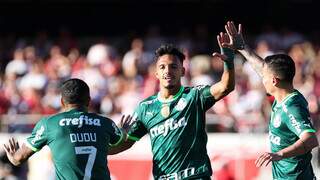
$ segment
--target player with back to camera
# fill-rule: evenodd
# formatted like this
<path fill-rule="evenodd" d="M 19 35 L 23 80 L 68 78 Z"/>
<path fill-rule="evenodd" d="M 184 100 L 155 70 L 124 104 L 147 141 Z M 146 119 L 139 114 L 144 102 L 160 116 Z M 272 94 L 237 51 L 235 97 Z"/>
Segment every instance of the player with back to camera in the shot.
<path fill-rule="evenodd" d="M 64 112 L 59 113 L 52 116 L 43 118 L 38 122 L 33 130 L 32 135 L 28 137 L 26 143 L 20 147 L 17 141 L 13 137 L 4 146 L 7 156 L 11 163 L 17 166 L 26 160 L 36 152 L 46 145 L 48 145 L 52 153 L 56 174 L 56 179 L 88 180 L 91 179 L 110 179 L 110 174 L 107 165 L 107 155 L 109 146 L 116 146 L 123 143 L 127 128 L 129 127 L 131 118 L 128 116 L 122 116 L 121 123 L 122 129 L 118 128 L 112 120 L 94 113 L 89 113 L 88 108 L 90 100 L 90 94 L 88 85 L 83 81 L 79 79 L 69 79 L 62 84 L 61 91 L 61 102 Z"/>

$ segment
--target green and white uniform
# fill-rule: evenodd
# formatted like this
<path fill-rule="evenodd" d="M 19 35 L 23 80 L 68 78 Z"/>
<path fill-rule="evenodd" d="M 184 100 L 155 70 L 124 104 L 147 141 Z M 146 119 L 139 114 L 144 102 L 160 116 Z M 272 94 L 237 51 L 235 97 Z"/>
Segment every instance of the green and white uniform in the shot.
<path fill-rule="evenodd" d="M 47 118 L 43 118 L 38 122 L 33 130 L 32 135 L 27 140 L 27 145 L 34 151 L 40 150 L 43 146 L 48 145 L 53 156 L 56 174 L 56 179 L 63 180 L 71 180 L 82 179 L 86 180 L 93 179 L 99 179 L 110 180 L 110 176 L 107 164 L 107 155 L 108 147 L 117 145 L 122 139 L 122 132 L 115 124 L 112 120 L 80 109 L 74 109 L 67 112 L 60 113 Z"/>
<path fill-rule="evenodd" d="M 153 156 L 153 174 L 155 179 L 166 179 L 170 180 L 195 178 L 200 177 L 211 177 L 212 171 L 209 158 L 207 154 L 206 146 L 207 142 L 207 135 L 205 129 L 205 113 L 215 102 L 214 97 L 211 95 L 209 86 L 198 86 L 196 87 L 181 87 L 180 91 L 169 101 L 165 101 L 160 98 L 159 94 L 150 97 L 141 102 L 136 110 L 134 115 L 137 119 L 128 134 L 129 139 L 137 141 L 143 136 L 148 133 L 150 137 L 151 141 Z"/>
<path fill-rule="evenodd" d="M 271 120 L 269 123 L 269 138 L 271 146 L 271 151 L 274 153 L 279 151 L 293 144 L 298 140 L 300 135 L 305 132 L 316 132 L 312 125 L 310 115 L 309 116 L 308 104 L 306 100 L 301 93 L 296 90 L 289 95 L 280 103 L 274 102 L 272 106 Z M 291 180 L 312 180 L 314 176 L 313 170 L 311 164 L 311 159 L 312 157 L 311 152 L 307 152 L 306 154 L 289 158 L 287 158 L 277 161 L 272 162 L 272 168 L 273 178 L 276 180 L 290 179 Z"/>

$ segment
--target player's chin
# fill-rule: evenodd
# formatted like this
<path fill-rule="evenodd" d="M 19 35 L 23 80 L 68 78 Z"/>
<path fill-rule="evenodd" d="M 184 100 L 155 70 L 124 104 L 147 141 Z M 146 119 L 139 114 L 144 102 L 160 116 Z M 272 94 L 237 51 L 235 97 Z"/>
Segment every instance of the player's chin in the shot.
<path fill-rule="evenodd" d="M 163 86 L 167 89 L 172 89 L 176 87 L 176 85 L 174 84 L 168 83 Z"/>

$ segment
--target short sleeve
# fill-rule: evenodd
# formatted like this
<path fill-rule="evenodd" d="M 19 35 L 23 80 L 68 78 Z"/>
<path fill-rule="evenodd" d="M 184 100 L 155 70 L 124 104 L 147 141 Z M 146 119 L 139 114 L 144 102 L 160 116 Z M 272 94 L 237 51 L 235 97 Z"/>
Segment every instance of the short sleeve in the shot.
<path fill-rule="evenodd" d="M 46 124 L 47 119 L 43 118 L 37 123 L 32 132 L 31 136 L 27 138 L 27 143 L 26 145 L 34 151 L 39 151 L 43 146 L 47 145 L 48 139 L 48 130 Z"/>
<path fill-rule="evenodd" d="M 298 136 L 299 136 L 303 133 L 301 132 L 316 132 L 312 124 L 308 109 L 305 107 L 303 107 L 298 105 L 295 105 L 287 107 L 287 112 L 286 112 L 288 119 L 288 121 L 286 121 L 288 128 Z"/>
<path fill-rule="evenodd" d="M 112 129 L 110 134 L 110 138 L 109 145 L 112 147 L 114 147 L 120 144 L 124 137 L 123 138 L 123 134 L 119 127 L 112 121 L 111 120 Z"/>
<path fill-rule="evenodd" d="M 207 85 L 206 86 L 202 85 L 201 86 L 197 86 L 195 87 L 199 92 L 200 98 L 200 102 L 202 106 L 206 110 L 210 109 L 214 104 L 215 102 L 215 100 L 210 91 L 210 89 L 211 87 Z"/>
<path fill-rule="evenodd" d="M 148 132 L 142 121 L 142 117 L 141 112 L 142 110 L 141 103 L 138 108 L 135 111 L 133 117 L 133 119 L 137 119 L 136 120 L 131 127 L 128 133 L 128 139 L 135 141 L 137 141 L 139 140 Z"/>

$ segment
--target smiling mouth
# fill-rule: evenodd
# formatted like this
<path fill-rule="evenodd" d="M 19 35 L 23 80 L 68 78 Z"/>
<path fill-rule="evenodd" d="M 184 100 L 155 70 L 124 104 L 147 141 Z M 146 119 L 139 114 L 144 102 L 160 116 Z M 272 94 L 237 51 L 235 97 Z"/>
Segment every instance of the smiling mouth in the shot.
<path fill-rule="evenodd" d="M 175 78 L 172 77 L 164 77 L 165 80 L 171 80 Z"/>

